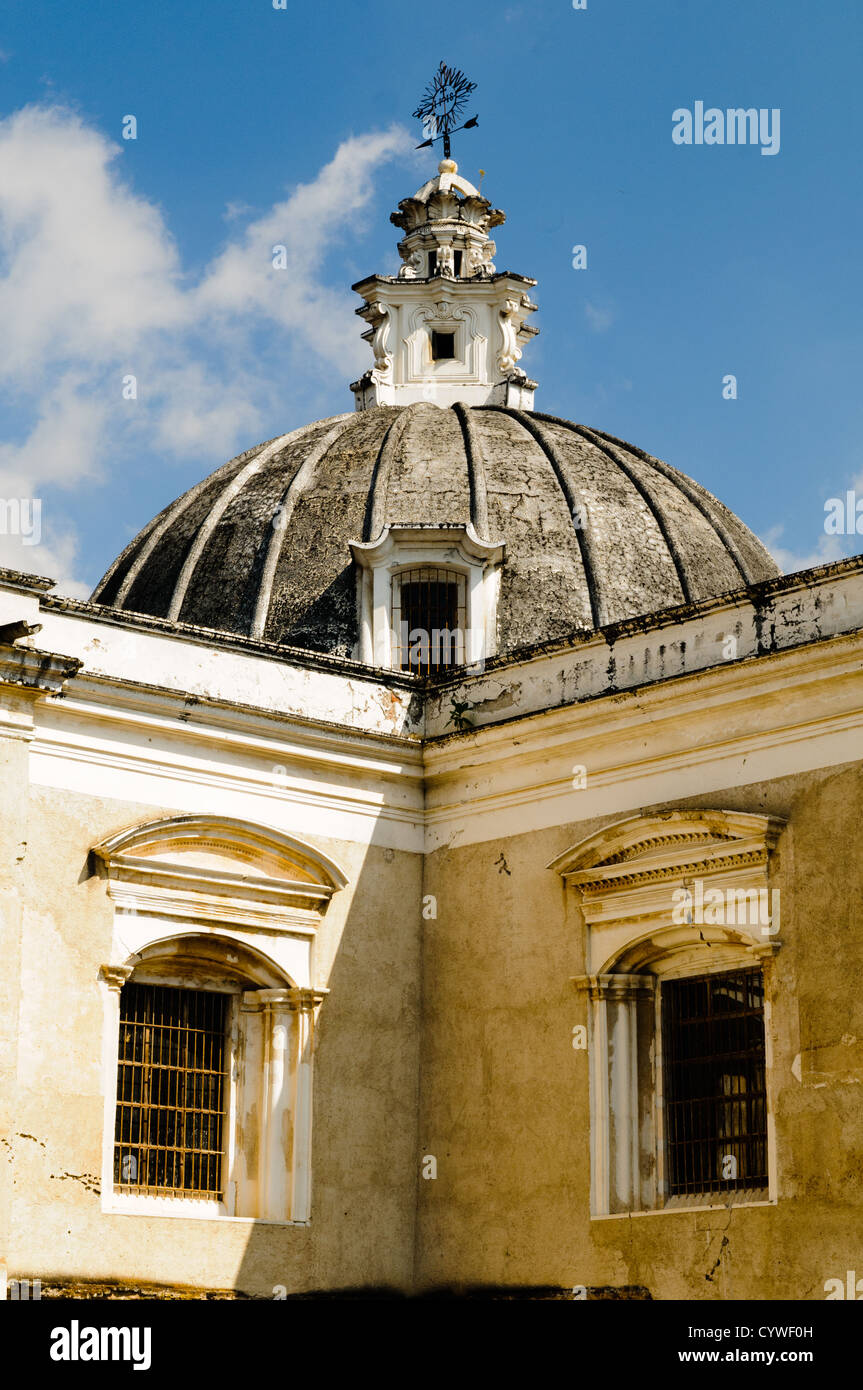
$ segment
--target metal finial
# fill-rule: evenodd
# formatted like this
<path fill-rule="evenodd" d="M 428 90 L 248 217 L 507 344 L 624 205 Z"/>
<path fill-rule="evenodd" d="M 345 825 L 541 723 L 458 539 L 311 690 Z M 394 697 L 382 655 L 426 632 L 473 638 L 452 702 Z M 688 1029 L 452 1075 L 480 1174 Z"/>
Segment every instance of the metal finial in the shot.
<path fill-rule="evenodd" d="M 443 155 L 447 160 L 451 155 L 450 135 L 456 130 L 472 128 L 478 125 L 478 116 L 473 117 L 460 126 L 455 125 L 456 120 L 460 117 L 468 96 L 476 89 L 476 84 L 468 80 L 460 70 L 448 67 L 442 60 L 438 69 L 425 91 L 422 100 L 412 115 L 423 122 L 423 133 L 428 136 L 417 148 L 429 147 L 440 137 L 443 141 Z"/>

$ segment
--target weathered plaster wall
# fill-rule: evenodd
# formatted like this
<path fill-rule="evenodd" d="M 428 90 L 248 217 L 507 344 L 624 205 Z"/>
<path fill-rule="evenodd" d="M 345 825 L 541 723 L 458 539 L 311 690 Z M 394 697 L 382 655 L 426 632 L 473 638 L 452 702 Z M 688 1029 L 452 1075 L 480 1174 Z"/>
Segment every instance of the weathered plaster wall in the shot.
<path fill-rule="evenodd" d="M 15 1104 L 18 1039 L 22 869 L 27 835 L 27 745 L 24 739 L 0 737 L 0 927 L 0 1114 L 0 1238 L 5 1246 L 11 1218 L 12 1174 L 10 1136 L 15 1127 Z M 28 697 L 6 688 L 0 692 L 0 707 L 4 723 L 29 724 L 31 702 Z"/>
<path fill-rule="evenodd" d="M 104 880 L 88 873 L 88 849 L 115 830 L 157 817 L 158 808 L 36 787 L 30 797 L 23 876 L 20 972 L 13 967 L 17 945 L 13 914 L 3 912 L 11 947 L 4 956 L 3 987 L 13 1001 L 20 991 L 20 1030 L 17 1086 L 5 1111 L 17 1189 L 8 1252 L 9 1270 L 37 1277 L 83 1277 L 222 1287 L 267 1294 L 279 1283 L 292 1290 L 360 1284 L 404 1284 L 412 1268 L 416 1167 L 414 1160 L 417 1074 L 420 856 L 321 838 L 311 841 L 340 864 L 351 881 L 331 902 L 318 934 L 315 983 L 331 989 L 319 1016 L 314 1100 L 312 1221 L 310 1227 L 105 1214 L 99 1196 L 103 1115 L 101 1040 L 103 1027 L 99 966 L 109 959 L 113 913 Z M 13 763 L 2 765 L 4 811 L 17 781 L 16 747 L 0 742 Z M 22 833 L 11 816 L 3 815 L 4 864 Z M 14 1012 L 3 1011 L 5 1026 L 14 1032 Z M 299 816 L 293 833 L 305 837 Z"/>
<path fill-rule="evenodd" d="M 615 817 L 598 818 L 433 853 L 427 859 L 423 892 L 437 897 L 437 918 L 424 923 L 424 984 L 420 1152 L 437 1156 L 437 1178 L 419 1184 L 418 1269 L 425 1283 L 642 1285 L 656 1298 L 824 1298 L 824 1281 L 858 1267 L 863 1189 L 860 1156 L 863 1151 L 863 997 L 851 983 L 863 972 L 863 869 L 854 850 L 863 811 L 863 768 L 855 764 L 664 804 L 723 808 L 774 814 L 789 821 L 773 855 L 771 884 L 781 890 L 781 946 L 772 969 L 775 1116 L 779 1204 L 590 1220 L 589 1079 L 587 1053 L 572 1049 L 572 1025 L 586 1022 L 586 1002 L 569 981 L 584 970 L 582 916 L 548 862 Z"/>

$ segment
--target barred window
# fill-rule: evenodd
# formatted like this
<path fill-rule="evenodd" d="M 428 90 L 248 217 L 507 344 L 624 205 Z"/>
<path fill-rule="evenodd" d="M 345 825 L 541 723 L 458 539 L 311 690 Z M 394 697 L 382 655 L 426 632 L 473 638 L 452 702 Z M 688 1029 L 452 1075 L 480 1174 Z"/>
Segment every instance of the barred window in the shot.
<path fill-rule="evenodd" d="M 767 1187 L 767 1156 L 764 997 L 762 971 L 755 969 L 673 980 L 662 984 L 663 1056 L 667 1150 L 667 1195 L 698 1195 Z"/>
<path fill-rule="evenodd" d="M 114 1154 L 114 1180 L 118 1191 L 218 1199 L 222 1192 L 223 1124 L 226 1094 L 226 1068 L 227 996 L 216 992 L 158 986 L 129 982 L 121 989 L 119 1047 Z"/>
<path fill-rule="evenodd" d="M 396 644 L 394 665 L 422 676 L 442 667 L 464 664 L 466 613 L 466 582 L 464 576 L 444 568 L 424 566 L 403 571 L 393 578 L 393 627 Z"/>

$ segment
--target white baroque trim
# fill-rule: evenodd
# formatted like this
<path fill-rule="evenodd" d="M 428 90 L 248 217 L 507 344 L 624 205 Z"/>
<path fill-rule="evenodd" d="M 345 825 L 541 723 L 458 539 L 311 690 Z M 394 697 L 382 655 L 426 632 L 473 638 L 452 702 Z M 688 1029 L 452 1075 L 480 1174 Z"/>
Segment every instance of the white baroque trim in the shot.
<path fill-rule="evenodd" d="M 116 1213 L 307 1222 L 311 1211 L 311 1100 L 315 1016 L 326 993 L 312 984 L 312 949 L 316 928 L 332 894 L 348 882 L 339 865 L 312 845 L 277 830 L 238 819 L 200 814 L 165 818 L 128 828 L 99 843 L 92 851 L 115 907 L 110 959 L 99 970 L 103 1002 L 103 1089 L 105 1098 L 102 1177 L 103 1209 Z M 206 1201 L 114 1191 L 114 1132 L 121 991 L 130 978 L 142 983 L 214 990 L 231 995 L 223 1199 Z"/>
<path fill-rule="evenodd" d="M 466 579 L 466 629 L 464 645 L 466 667 L 476 669 L 495 651 L 497 639 L 497 609 L 501 566 L 506 552 L 503 543 L 482 541 L 470 522 L 464 527 L 428 527 L 388 526 L 371 542 L 352 541 L 350 547 L 358 572 L 359 659 L 367 664 L 388 667 L 393 666 L 392 617 L 392 577 L 405 568 L 427 565 L 439 566 L 464 575 Z"/>
<path fill-rule="evenodd" d="M 590 1060 L 591 1209 L 594 1218 L 650 1210 L 676 1210 L 687 1203 L 666 1200 L 661 997 L 662 980 L 762 966 L 765 980 L 765 1061 L 767 1092 L 768 1197 L 775 1198 L 775 1182 L 770 1027 L 770 964 L 777 949 L 780 921 L 772 900 L 767 924 L 749 910 L 767 900 L 769 856 L 785 824 L 777 817 L 726 811 L 687 810 L 632 817 L 605 827 L 556 857 L 550 865 L 575 896 L 583 924 L 584 973 L 572 981 L 587 1000 L 588 1053 Z M 712 889 L 734 908 L 745 904 L 744 921 L 724 913 L 718 922 L 699 912 Z M 731 1194 L 731 1202 L 764 1201 L 764 1189 Z"/>

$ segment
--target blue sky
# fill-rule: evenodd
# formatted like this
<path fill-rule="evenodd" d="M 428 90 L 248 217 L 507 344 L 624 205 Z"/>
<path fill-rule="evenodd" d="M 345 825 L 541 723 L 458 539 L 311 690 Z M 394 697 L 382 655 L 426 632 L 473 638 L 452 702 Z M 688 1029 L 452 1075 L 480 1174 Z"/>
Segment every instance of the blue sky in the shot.
<path fill-rule="evenodd" d="M 856 485 L 863 497 L 860 278 L 860 0 L 723 0 L 593 0 L 580 12 L 567 0 L 509 4 L 316 3 L 274 11 L 271 0 L 174 0 L 160 5 L 99 0 L 4 0 L 0 39 L 0 497 L 35 495 L 44 501 L 41 545 L 0 536 L 0 563 L 51 575 L 82 597 L 123 546 L 161 507 L 234 453 L 311 419 L 353 408 L 347 382 L 368 364 L 350 282 L 398 266 L 389 212 L 434 170 L 411 111 L 441 57 L 476 80 L 480 128 L 455 139 L 458 164 L 508 216 L 497 236 L 497 266 L 537 277 L 540 333 L 522 363 L 540 381 L 536 408 L 606 429 L 655 453 L 702 481 L 745 519 L 789 569 L 859 550 L 857 538 L 824 536 L 824 501 Z M 700 100 L 707 106 L 781 109 L 781 150 L 771 158 L 755 147 L 674 145 L 671 112 Z M 264 249 L 277 240 L 290 245 L 290 274 L 275 287 Z M 123 374 L 138 376 L 138 400 L 121 401 Z M 588 270 L 572 270 L 572 245 L 588 246 Z M 738 400 L 722 399 L 724 375 L 738 377 Z M 120 139 L 125 114 L 138 121 L 136 141 Z"/>

